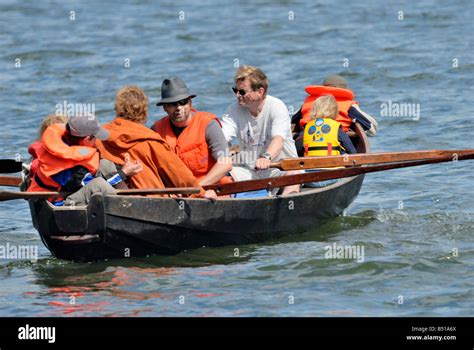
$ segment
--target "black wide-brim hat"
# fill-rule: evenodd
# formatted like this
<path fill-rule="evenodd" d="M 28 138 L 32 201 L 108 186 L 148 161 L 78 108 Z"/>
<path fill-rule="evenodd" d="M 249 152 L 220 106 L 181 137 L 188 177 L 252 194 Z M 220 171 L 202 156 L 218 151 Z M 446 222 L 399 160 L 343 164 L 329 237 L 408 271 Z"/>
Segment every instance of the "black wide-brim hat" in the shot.
<path fill-rule="evenodd" d="M 156 103 L 157 107 L 167 103 L 171 103 L 179 101 L 188 98 L 193 98 L 198 95 L 191 93 L 183 80 L 177 77 L 169 79 L 165 79 L 162 84 L 161 91 L 161 100 Z"/>

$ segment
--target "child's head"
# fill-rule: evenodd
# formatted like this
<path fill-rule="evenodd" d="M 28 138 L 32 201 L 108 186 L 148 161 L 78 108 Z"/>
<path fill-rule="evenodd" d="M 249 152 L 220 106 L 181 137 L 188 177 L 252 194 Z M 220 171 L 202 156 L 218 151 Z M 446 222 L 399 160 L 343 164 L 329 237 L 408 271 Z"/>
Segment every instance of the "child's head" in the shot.
<path fill-rule="evenodd" d="M 80 145 L 84 146 L 95 147 L 96 142 L 96 138 L 103 141 L 108 139 L 110 134 L 107 130 L 101 127 L 95 115 L 91 114 L 84 114 L 82 115 L 71 116 L 68 120 L 66 127 L 67 132 L 65 136 L 74 145 Z"/>
<path fill-rule="evenodd" d="M 322 85 L 325 86 L 340 88 L 347 89 L 348 87 L 346 79 L 339 75 L 331 75 L 327 77 L 326 77 Z"/>
<path fill-rule="evenodd" d="M 116 117 L 124 118 L 133 122 L 138 123 L 145 124 L 148 119 L 148 98 L 143 90 L 137 86 L 133 85 L 129 85 L 122 88 L 116 93 L 115 102 L 115 107 Z"/>
<path fill-rule="evenodd" d="M 315 100 L 310 113 L 311 120 L 319 118 L 327 118 L 335 120 L 338 115 L 338 106 L 335 98 L 331 95 L 324 95 Z"/>
<path fill-rule="evenodd" d="M 66 124 L 68 120 L 68 117 L 64 115 L 48 115 L 42 122 L 39 131 L 39 138 L 40 140 L 42 136 L 47 127 L 48 127 L 54 124 L 58 124 L 63 123 L 61 124 Z"/>

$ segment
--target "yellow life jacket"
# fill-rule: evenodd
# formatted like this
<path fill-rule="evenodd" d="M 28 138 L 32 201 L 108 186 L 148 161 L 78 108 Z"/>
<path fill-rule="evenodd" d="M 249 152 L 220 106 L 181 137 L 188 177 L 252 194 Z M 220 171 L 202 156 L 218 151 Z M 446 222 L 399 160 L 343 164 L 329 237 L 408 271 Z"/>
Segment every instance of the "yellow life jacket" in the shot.
<path fill-rule="evenodd" d="M 318 118 L 318 119 L 309 121 L 305 127 L 303 141 L 305 152 L 305 156 L 333 156 L 341 154 L 341 150 L 345 151 L 338 139 L 338 132 L 341 125 L 340 123 L 328 118 Z"/>

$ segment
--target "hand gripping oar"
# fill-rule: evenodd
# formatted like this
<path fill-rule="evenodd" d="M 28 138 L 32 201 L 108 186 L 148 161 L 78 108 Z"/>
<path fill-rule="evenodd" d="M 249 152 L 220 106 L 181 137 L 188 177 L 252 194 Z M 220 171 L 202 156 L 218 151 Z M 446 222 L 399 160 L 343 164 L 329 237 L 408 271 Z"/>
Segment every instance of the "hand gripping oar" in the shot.
<path fill-rule="evenodd" d="M 205 186 L 205 190 L 213 189 L 219 195 L 225 195 L 235 193 L 253 191 L 262 189 L 266 189 L 306 183 L 341 178 L 350 177 L 363 174 L 401 168 L 430 164 L 460 160 L 474 159 L 474 152 L 465 152 L 453 159 L 452 154 L 448 157 L 440 157 L 433 159 L 429 159 L 401 162 L 389 164 L 361 166 L 329 170 L 324 170 L 316 172 L 310 172 L 302 174 L 282 176 L 278 177 L 255 180 L 251 180 L 231 183 Z"/>
<path fill-rule="evenodd" d="M 179 188 L 145 189 L 134 189 L 118 190 L 116 194 L 119 195 L 138 195 L 169 194 L 183 194 L 187 195 L 200 193 L 200 188 L 190 187 L 188 188 Z M 34 199 L 51 198 L 55 198 L 66 197 L 72 193 L 56 192 L 28 192 L 6 191 L 0 191 L 0 201 L 5 201 L 17 199 Z"/>
<path fill-rule="evenodd" d="M 382 164 L 409 161 L 445 158 L 450 157 L 454 160 L 461 156 L 465 156 L 474 153 L 474 149 L 466 149 L 464 150 L 432 150 L 416 151 L 394 152 L 359 154 L 350 154 L 336 156 L 316 157 L 288 158 L 276 163 L 272 163 L 270 167 L 286 171 L 293 170 L 320 168 L 342 167 Z"/>

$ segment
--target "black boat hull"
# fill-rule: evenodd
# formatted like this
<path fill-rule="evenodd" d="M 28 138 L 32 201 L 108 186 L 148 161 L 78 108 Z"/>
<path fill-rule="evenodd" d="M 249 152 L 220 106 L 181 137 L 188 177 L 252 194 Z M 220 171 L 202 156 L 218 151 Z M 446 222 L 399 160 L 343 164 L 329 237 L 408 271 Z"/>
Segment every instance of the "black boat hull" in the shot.
<path fill-rule="evenodd" d="M 287 235 L 316 229 L 326 222 L 341 214 L 357 196 L 363 183 L 364 175 L 343 179 L 332 185 L 317 189 L 305 189 L 300 193 L 292 195 L 249 199 L 224 199 L 213 201 L 202 199 L 165 198 L 130 196 L 94 196 L 87 207 L 55 207 L 45 200 L 30 200 L 30 207 L 33 223 L 44 243 L 55 257 L 76 261 L 93 261 L 112 258 L 140 257 L 155 254 L 167 255 L 205 246 L 215 246 L 238 245 L 261 242 Z M 358 126 L 358 144 L 359 152 L 367 152 L 368 148 L 366 136 Z"/>

